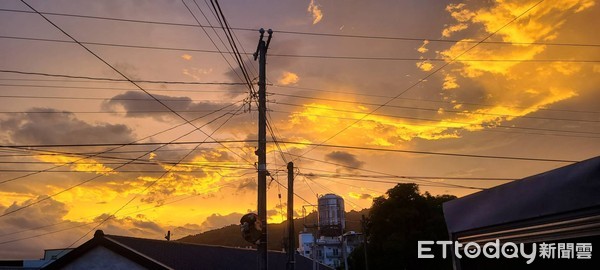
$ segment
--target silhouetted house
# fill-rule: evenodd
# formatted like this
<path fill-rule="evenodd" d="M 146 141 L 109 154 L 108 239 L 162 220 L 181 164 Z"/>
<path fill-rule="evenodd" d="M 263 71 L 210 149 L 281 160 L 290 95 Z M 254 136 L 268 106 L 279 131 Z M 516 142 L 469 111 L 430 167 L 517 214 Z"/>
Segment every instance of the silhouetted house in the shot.
<path fill-rule="evenodd" d="M 461 259 L 453 256 L 455 269 L 568 269 L 597 269 L 600 261 L 600 156 L 570 165 L 495 187 L 447 202 L 443 205 L 445 217 L 451 240 L 462 243 L 475 242 L 481 245 L 499 239 L 501 244 L 506 242 L 525 243 L 527 248 L 531 248 L 533 243 L 537 243 L 537 257 L 531 265 L 527 265 L 524 259 L 484 259 L 483 255 L 471 260 L 465 256 Z M 558 243 L 591 243 L 590 251 L 591 259 L 578 259 L 573 254 L 564 253 L 576 258 L 558 258 Z M 555 258 L 540 258 L 540 243 L 555 243 Z"/>
<path fill-rule="evenodd" d="M 257 266 L 257 250 L 185 243 L 170 241 L 148 239 L 111 235 L 105 235 L 102 230 L 97 230 L 93 238 L 47 266 L 43 269 L 160 269 L 208 269 L 255 270 Z M 269 251 L 269 269 L 286 269 L 287 254 L 281 252 Z M 313 269 L 312 261 L 297 254 L 296 259 L 296 270 L 302 270 Z M 321 264 L 318 269 L 331 269 Z"/>

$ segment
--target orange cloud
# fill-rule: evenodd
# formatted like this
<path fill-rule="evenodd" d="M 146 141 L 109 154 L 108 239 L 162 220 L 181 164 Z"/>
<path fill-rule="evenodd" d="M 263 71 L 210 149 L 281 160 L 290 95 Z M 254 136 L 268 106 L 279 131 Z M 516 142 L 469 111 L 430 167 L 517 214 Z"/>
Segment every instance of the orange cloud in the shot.
<path fill-rule="evenodd" d="M 298 75 L 294 73 L 285 71 L 282 75 L 278 82 L 281 85 L 291 85 L 296 84 L 299 80 L 300 79 Z"/>
<path fill-rule="evenodd" d="M 190 61 L 193 57 L 191 55 L 187 54 L 183 54 L 182 56 L 181 54 L 181 58 L 183 58 L 185 60 Z"/>
<path fill-rule="evenodd" d="M 87 172 L 105 175 L 109 175 L 117 173 L 111 168 L 107 167 L 101 163 L 96 161 L 92 159 L 83 159 L 83 160 L 79 157 L 73 157 L 58 155 L 39 155 L 35 157 L 42 161 L 52 163 L 56 165 L 67 165 L 74 171 L 83 172 Z"/>
<path fill-rule="evenodd" d="M 419 53 L 425 53 L 430 49 L 425 48 L 426 45 L 430 43 L 429 42 L 428 40 L 424 40 L 423 43 L 417 50 Z"/>
<path fill-rule="evenodd" d="M 475 26 L 484 31 L 478 36 L 484 36 L 495 33 L 489 40 L 508 42 L 517 44 L 481 44 L 474 46 L 473 40 L 464 40 L 455 44 L 438 54 L 449 62 L 460 56 L 457 62 L 453 62 L 450 69 L 444 72 L 442 89 L 458 91 L 468 96 L 473 94 L 467 89 L 461 90 L 461 85 L 477 85 L 482 92 L 478 98 L 494 106 L 490 107 L 470 109 L 452 119 L 458 122 L 472 124 L 463 128 L 469 130 L 479 130 L 484 125 L 491 126 L 529 114 L 549 105 L 577 96 L 577 86 L 571 77 L 584 72 L 582 64 L 561 62 L 551 63 L 533 63 L 528 61 L 541 57 L 552 58 L 553 53 L 563 53 L 559 49 L 544 45 L 528 44 L 522 43 L 541 42 L 554 40 L 561 36 L 561 29 L 569 17 L 594 5 L 594 0 L 570 0 L 557 3 L 543 3 L 531 10 L 524 16 L 507 25 L 510 21 L 533 5 L 536 1 L 505 0 L 495 2 L 491 7 L 469 8 L 463 3 L 448 5 L 446 9 L 457 23 L 442 29 L 443 36 L 448 36 L 452 33 Z M 454 99 L 454 95 L 446 91 L 445 98 Z M 454 108 L 459 109 L 463 107 L 458 100 Z M 479 60 L 477 61 L 460 61 L 461 60 Z"/>
<path fill-rule="evenodd" d="M 323 16 L 323 13 L 320 7 L 320 6 L 315 3 L 315 0 L 311 0 L 307 9 L 307 10 L 312 16 L 313 21 L 312 23 L 313 25 L 318 23 L 322 20 Z"/>
<path fill-rule="evenodd" d="M 418 68 L 424 71 L 431 71 L 434 67 L 434 66 L 431 62 L 427 61 L 419 61 L 421 62 L 417 62 L 416 65 Z"/>

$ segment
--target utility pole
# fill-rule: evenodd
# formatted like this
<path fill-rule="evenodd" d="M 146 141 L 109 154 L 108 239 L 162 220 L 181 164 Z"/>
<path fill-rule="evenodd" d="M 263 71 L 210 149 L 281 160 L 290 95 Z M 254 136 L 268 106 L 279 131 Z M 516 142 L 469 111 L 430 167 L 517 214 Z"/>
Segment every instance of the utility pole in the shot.
<path fill-rule="evenodd" d="M 293 172 L 294 166 L 293 162 L 289 162 L 287 165 L 288 175 L 288 195 L 287 209 L 288 231 L 288 259 L 287 270 L 295 270 L 295 235 L 293 210 L 294 202 L 293 204 L 294 188 L 293 184 L 294 180 L 294 176 Z"/>
<path fill-rule="evenodd" d="M 268 269 L 268 251 L 267 242 L 268 238 L 267 231 L 267 220 L 266 216 L 267 208 L 267 188 L 266 178 L 267 174 L 266 157 L 266 56 L 269 44 L 271 40 L 273 31 L 269 28 L 268 33 L 269 35 L 266 43 L 263 39 L 265 30 L 260 28 L 260 38 L 257 49 L 254 55 L 254 60 L 259 59 L 259 90 L 258 94 L 259 102 L 258 136 L 259 138 L 258 147 L 256 154 L 258 157 L 258 202 L 257 204 L 259 220 L 262 225 L 262 231 L 257 248 L 258 252 L 258 270 L 264 270 Z"/>

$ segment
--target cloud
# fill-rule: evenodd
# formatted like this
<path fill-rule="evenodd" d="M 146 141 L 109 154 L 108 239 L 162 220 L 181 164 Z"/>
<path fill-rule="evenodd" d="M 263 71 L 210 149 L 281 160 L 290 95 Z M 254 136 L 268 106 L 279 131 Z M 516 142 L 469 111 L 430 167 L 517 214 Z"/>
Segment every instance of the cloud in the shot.
<path fill-rule="evenodd" d="M 457 84 L 457 80 L 456 76 L 450 74 L 446 74 L 443 81 L 442 89 L 447 90 L 458 88 L 460 86 Z"/>
<path fill-rule="evenodd" d="M 424 71 L 431 71 L 434 67 L 434 66 L 431 62 L 427 61 L 419 61 L 421 62 L 417 62 L 416 65 L 418 68 Z"/>
<path fill-rule="evenodd" d="M 460 24 L 456 24 L 449 26 L 442 31 L 442 36 L 445 37 L 450 37 L 453 33 L 458 32 L 464 30 L 468 28 L 468 25 L 465 23 L 458 23 Z"/>
<path fill-rule="evenodd" d="M 257 190 L 257 182 L 252 178 L 248 178 L 239 183 L 237 187 L 237 191 L 243 192 L 248 191 L 253 191 Z"/>
<path fill-rule="evenodd" d="M 41 257 L 44 249 L 61 248 L 68 247 L 80 237 L 89 232 L 92 227 L 107 218 L 110 214 L 104 214 L 94 217 L 87 217 L 90 219 L 71 220 L 66 218 L 69 210 L 66 204 L 50 198 L 20 211 L 3 217 L 0 221 L 0 242 L 15 241 L 0 245 L 0 257 L 6 259 L 33 259 Z M 142 214 L 135 217 L 126 216 L 109 219 L 100 227 L 105 233 L 150 238 L 159 238 L 166 232 L 160 224 L 147 220 Z M 38 197 L 19 203 L 14 203 L 7 207 L 0 205 L 0 209 L 6 209 L 3 211 L 10 211 L 24 206 L 34 201 L 37 201 L 45 197 Z M 87 240 L 93 236 L 89 235 L 83 240 Z"/>
<path fill-rule="evenodd" d="M 202 228 L 200 225 L 196 224 L 191 224 L 190 223 L 180 226 L 172 227 L 170 228 L 172 237 L 172 239 L 177 239 L 190 235 L 194 235 L 198 234 L 202 232 Z"/>
<path fill-rule="evenodd" d="M 325 160 L 326 160 L 342 164 L 343 165 L 357 169 L 362 167 L 365 163 L 364 161 L 360 161 L 356 156 L 356 155 L 346 152 L 342 151 L 334 151 L 325 155 Z M 347 169 L 353 170 L 354 169 L 346 168 Z"/>
<path fill-rule="evenodd" d="M 426 53 L 429 49 L 428 50 L 425 46 L 430 43 L 429 42 L 428 40 L 424 40 L 423 43 L 417 50 L 419 53 Z"/>
<path fill-rule="evenodd" d="M 201 81 L 208 75 L 210 75 L 213 71 L 212 67 L 207 69 L 197 68 L 194 67 L 189 69 L 187 68 L 183 68 L 181 73 L 192 78 L 197 81 Z"/>
<path fill-rule="evenodd" d="M 181 54 L 181 58 L 185 60 L 190 61 L 193 57 L 191 55 L 187 54 L 183 54 L 182 56 Z"/>
<path fill-rule="evenodd" d="M 175 116 L 171 111 L 161 104 L 144 93 L 136 91 L 130 91 L 114 96 L 109 100 L 104 102 L 102 106 L 105 111 L 111 111 L 121 106 L 127 112 L 126 117 L 140 118 L 143 117 L 151 117 L 160 121 L 169 121 Z M 222 103 L 207 101 L 194 102 L 188 97 L 176 97 L 164 95 L 153 95 L 162 102 L 176 112 L 190 112 L 186 115 L 200 116 L 227 106 L 230 103 Z M 137 112 L 148 112 L 146 113 L 135 113 Z"/>
<path fill-rule="evenodd" d="M 59 155 L 39 155 L 35 157 L 42 161 L 52 163 L 56 165 L 65 165 L 69 164 L 70 168 L 74 171 L 85 172 L 90 172 L 102 175 L 108 175 L 115 174 L 115 172 L 112 168 L 108 167 L 101 163 L 93 159 L 83 159 L 80 157 L 74 157 Z"/>
<path fill-rule="evenodd" d="M 323 17 L 323 13 L 321 9 L 320 5 L 316 4 L 315 1 L 316 0 L 311 0 L 307 9 L 307 10 L 312 16 L 312 20 L 313 18 L 312 24 L 314 25 L 318 23 L 322 20 Z"/>
<path fill-rule="evenodd" d="M 291 85 L 296 84 L 299 80 L 300 79 L 298 75 L 294 73 L 285 71 L 282 75 L 278 82 L 281 85 Z"/>
<path fill-rule="evenodd" d="M 19 144 L 85 144 L 101 142 L 110 143 L 127 143 L 133 141 L 134 137 L 130 128 L 125 125 L 119 124 L 110 124 L 106 123 L 90 124 L 78 119 L 73 113 L 47 108 L 33 108 L 24 113 L 11 116 L 0 121 L 0 127 L 4 130 L 10 130 L 9 134 L 9 138 L 12 143 Z"/>
<path fill-rule="evenodd" d="M 374 195 L 366 193 L 361 193 L 349 192 L 348 195 L 349 196 L 352 198 L 357 199 L 361 199 L 366 200 L 373 199 L 374 197 Z"/>
<path fill-rule="evenodd" d="M 202 231 L 212 230 L 224 227 L 230 225 L 235 224 L 239 224 L 240 219 L 244 214 L 235 212 L 226 215 L 222 215 L 218 213 L 213 214 L 207 217 L 205 221 L 201 223 L 200 227 L 202 228 Z"/>
<path fill-rule="evenodd" d="M 332 132 L 338 131 L 340 126 L 352 126 L 345 131 L 343 136 L 337 136 L 335 142 L 339 144 L 390 146 L 420 138 L 428 140 L 436 140 L 446 138 L 455 138 L 459 137 L 455 129 L 462 128 L 468 128 L 473 124 L 466 122 L 461 124 L 442 119 L 438 122 L 417 123 L 390 115 L 384 115 L 372 114 L 366 117 L 367 109 L 349 104 L 339 104 L 331 105 L 319 103 L 307 104 L 299 111 L 292 114 L 286 126 L 281 125 L 279 130 L 294 130 L 296 137 L 308 142 L 323 140 L 318 135 L 325 136 L 331 136 Z M 332 117 L 332 110 L 336 112 Z M 360 122 L 355 121 L 362 118 Z"/>

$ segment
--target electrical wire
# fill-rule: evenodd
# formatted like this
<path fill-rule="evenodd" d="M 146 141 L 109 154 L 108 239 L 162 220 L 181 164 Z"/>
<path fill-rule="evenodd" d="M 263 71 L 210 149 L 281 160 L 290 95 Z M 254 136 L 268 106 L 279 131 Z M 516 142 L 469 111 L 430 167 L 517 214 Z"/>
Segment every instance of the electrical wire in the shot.
<path fill-rule="evenodd" d="M 316 88 L 304 87 L 285 85 L 277 85 L 273 84 L 272 87 L 304 90 L 322 93 L 330 93 L 350 95 L 371 97 L 380 98 L 393 98 L 393 96 L 385 95 L 381 95 L 361 93 L 355 93 L 344 91 L 336 91 L 324 89 Z M 427 99 L 413 98 L 399 97 L 398 100 L 425 102 L 439 103 L 444 104 L 455 105 L 457 104 L 450 101 Z M 554 111 L 558 112 L 581 113 L 596 114 L 600 114 L 600 111 L 593 111 L 575 110 L 561 109 L 537 108 L 537 110 L 542 111 Z M 478 103 L 460 102 L 460 104 L 465 105 L 479 106 L 490 107 L 494 107 L 498 105 L 490 104 Z M 504 106 L 508 108 L 523 109 L 529 109 L 529 107 L 517 106 L 512 105 L 508 106 Z M 280 93 L 270 93 L 273 94 L 282 94 Z"/>
<path fill-rule="evenodd" d="M 361 56 L 339 55 L 318 55 L 296 54 L 279 54 L 275 53 L 268 56 L 273 57 L 292 58 L 315 59 L 342 60 L 385 61 L 399 61 L 422 62 L 446 62 L 450 60 L 445 58 L 429 58 L 399 57 L 379 56 L 381 57 Z M 228 53 L 234 55 L 234 57 L 241 57 L 242 54 L 248 57 L 251 53 L 245 53 L 236 52 L 237 49 L 222 51 L 219 49 L 213 50 L 186 48 L 168 47 L 141 45 L 120 44 L 114 43 L 86 42 L 83 41 L 80 43 L 88 45 L 123 48 L 144 49 L 171 51 L 207 53 Z M 511 59 L 497 59 L 492 58 L 488 59 L 458 59 L 453 62 L 496 62 L 519 63 L 600 63 L 599 59 Z M 59 43 L 76 43 L 69 41 L 55 39 L 28 37 L 6 36 L 0 36 L 0 38 L 7 39 L 20 40 L 37 41 Z M 235 61 L 241 61 L 237 59 Z"/>
<path fill-rule="evenodd" d="M 108 152 L 116 150 L 126 146 L 132 146 L 138 144 L 142 141 L 150 138 L 167 132 L 175 129 L 186 124 L 186 122 L 161 131 L 126 144 L 104 144 L 101 146 L 114 146 L 114 148 L 109 149 L 98 153 L 98 154 L 87 157 L 68 163 L 69 165 L 75 163 L 84 159 L 107 153 Z M 0 182 L 0 185 L 9 182 L 24 178 L 51 170 L 57 168 L 64 166 L 65 165 L 58 165 L 53 167 L 24 175 L 18 177 L 14 177 Z M 218 112 L 232 106 L 240 102 L 236 102 L 231 104 L 230 104 L 204 115 L 192 119 L 192 122 L 203 118 Z M 44 145 L 32 146 L 21 147 L 14 145 L 0 145 L 0 147 L 5 148 L 39 148 L 44 147 Z M 97 144 L 94 146 L 99 146 L 102 144 Z M 47 144 L 46 147 L 50 147 Z M 51 147 L 56 147 L 55 145 Z M 149 143 L 145 143 L 146 145 Z"/>
<path fill-rule="evenodd" d="M 327 33 L 294 31 L 282 29 L 274 29 L 277 33 L 292 35 L 301 35 L 323 37 L 343 38 L 362 39 L 385 40 L 410 41 L 422 42 L 426 40 L 430 42 L 451 43 L 458 43 L 458 42 L 470 44 L 477 43 L 515 46 L 530 45 L 562 46 L 573 47 L 600 47 L 600 44 L 568 42 L 521 42 L 499 41 L 485 41 L 481 42 L 467 39 L 442 39 L 426 37 L 406 37 L 392 36 L 370 35 L 358 35 L 331 33 Z M 45 15 L 78 18 L 122 22 L 133 23 L 172 26 L 181 27 L 220 28 L 218 27 L 192 24 L 169 22 L 154 21 L 148 20 L 140 20 L 100 16 L 95 16 L 79 14 L 74 14 L 51 12 L 40 12 Z M 24 13 L 35 14 L 35 12 L 25 10 L 9 9 L 0 9 L 1 12 Z M 236 27 L 230 29 L 234 30 L 255 32 L 259 29 Z"/>
<path fill-rule="evenodd" d="M 347 126 L 343 128 L 317 145 L 314 146 L 310 149 L 304 152 L 303 155 L 307 154 L 314 150 L 319 145 L 324 144 L 331 140 L 358 123 L 370 115 L 376 112 L 382 108 L 388 105 L 397 98 L 409 91 L 435 74 L 464 55 L 465 54 L 473 49 L 483 42 L 487 40 L 510 24 L 518 19 L 543 2 L 545 0 L 541 0 L 536 3 L 523 12 L 518 15 L 495 31 L 490 34 L 480 41 L 476 43 L 472 46 L 451 59 L 438 68 L 428 74 L 396 95 L 392 98 L 387 101 L 369 112 L 359 119 Z"/>
<path fill-rule="evenodd" d="M 0 218 L 17 212 L 35 205 L 59 195 L 64 193 L 77 187 L 85 184 L 95 180 L 101 177 L 106 176 L 106 174 L 99 174 L 99 175 L 89 178 L 83 181 L 77 183 L 50 195 L 45 196 L 45 197 L 30 203 L 26 204 L 22 206 L 0 214 Z M 129 164 L 142 158 L 156 150 L 160 149 L 180 139 L 185 137 L 199 129 L 194 129 L 186 133 L 167 143 L 160 145 L 154 149 L 147 152 L 143 154 L 112 169 L 112 171 L 116 171 L 123 167 L 127 166 Z M 206 126 L 228 114 L 224 114 L 204 124 L 202 127 Z M 15 180 L 13 179 L 9 179 L 10 181 Z M 3 183 L 7 182 L 6 179 Z"/>
<path fill-rule="evenodd" d="M 390 104 L 385 105 L 377 103 L 373 103 L 356 101 L 345 100 L 325 98 L 321 98 L 306 96 L 295 95 L 285 94 L 277 94 L 273 93 L 273 95 L 277 95 L 282 96 L 300 99 L 304 99 L 335 102 L 341 103 L 354 104 L 366 106 L 384 106 L 390 108 L 395 108 L 417 110 L 429 111 L 433 112 L 438 113 L 440 108 L 426 108 L 410 106 L 388 105 Z M 463 110 L 444 109 L 444 113 L 449 113 L 473 115 L 498 116 L 499 117 L 516 117 L 528 119 L 549 120 L 571 121 L 575 122 L 579 122 L 600 123 L 600 120 L 575 119 L 565 118 L 545 117 L 513 115 L 509 114 L 486 113 L 482 112 L 475 112 Z M 277 104 L 281 104 L 293 106 L 299 106 L 312 107 L 309 105 L 300 105 L 281 102 L 271 101 L 273 103 Z M 364 114 L 364 112 L 352 111 L 351 112 Z M 328 108 L 318 107 L 322 109 L 328 110 Z"/>
<path fill-rule="evenodd" d="M 25 75 L 31 75 L 51 77 L 67 78 L 76 79 L 82 79 L 98 81 L 121 82 L 127 82 L 132 83 L 137 86 L 138 91 L 142 89 L 137 83 L 163 84 L 177 84 L 200 85 L 245 85 L 245 83 L 225 82 L 206 82 L 172 81 L 146 80 L 120 79 L 103 77 L 81 76 L 60 74 L 56 74 L 37 72 L 31 72 L 15 70 L 11 70 L 1 69 L 0 73 L 7 73 Z"/>

